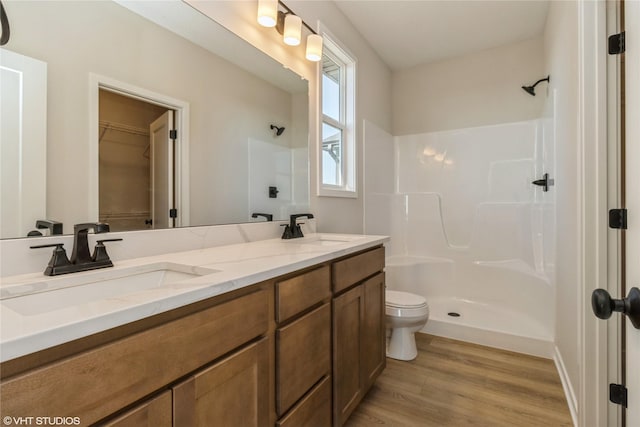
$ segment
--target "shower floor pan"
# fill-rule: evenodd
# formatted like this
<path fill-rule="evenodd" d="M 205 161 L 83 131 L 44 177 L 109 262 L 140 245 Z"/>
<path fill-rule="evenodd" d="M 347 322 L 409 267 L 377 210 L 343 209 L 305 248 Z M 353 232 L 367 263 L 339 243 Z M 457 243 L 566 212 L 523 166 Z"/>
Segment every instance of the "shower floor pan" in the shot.
<path fill-rule="evenodd" d="M 442 297 L 428 298 L 430 312 L 428 322 L 421 332 L 507 350 L 548 358 L 552 358 L 554 349 L 553 339 L 546 334 L 542 325 L 527 316 L 508 309 L 461 299 Z M 447 313 L 456 313 L 460 316 L 451 315 Z"/>

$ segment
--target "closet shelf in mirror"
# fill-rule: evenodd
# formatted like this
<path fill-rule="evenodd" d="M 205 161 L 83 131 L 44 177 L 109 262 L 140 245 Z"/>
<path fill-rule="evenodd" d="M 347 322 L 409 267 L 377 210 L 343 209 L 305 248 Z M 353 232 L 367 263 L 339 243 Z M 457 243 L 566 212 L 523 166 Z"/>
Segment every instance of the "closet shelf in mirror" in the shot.
<path fill-rule="evenodd" d="M 122 124 L 115 122 L 109 122 L 100 120 L 99 125 L 101 131 L 99 139 L 100 143 L 107 131 L 111 130 L 123 132 L 136 135 L 145 136 L 149 136 L 150 134 L 148 129 L 138 127 L 129 125 Z"/>

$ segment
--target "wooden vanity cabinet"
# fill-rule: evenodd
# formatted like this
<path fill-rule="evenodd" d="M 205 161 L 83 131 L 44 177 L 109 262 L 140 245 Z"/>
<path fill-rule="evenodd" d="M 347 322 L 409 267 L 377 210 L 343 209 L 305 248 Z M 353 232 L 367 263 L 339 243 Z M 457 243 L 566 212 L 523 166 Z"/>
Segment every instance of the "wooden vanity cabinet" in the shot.
<path fill-rule="evenodd" d="M 276 312 L 277 328 L 275 332 L 276 342 L 276 412 L 279 419 L 276 425 L 301 427 L 330 425 L 331 415 L 330 375 L 331 371 L 331 295 L 330 266 L 324 265 L 319 268 L 276 282 Z"/>
<path fill-rule="evenodd" d="M 276 423 L 276 427 L 327 427 L 332 425 L 331 402 L 331 377 L 326 376 L 308 393 L 301 400 L 297 405 Z"/>
<path fill-rule="evenodd" d="M 85 342 L 74 342 L 40 353 L 39 359 L 49 357 L 47 353 L 66 351 L 69 355 L 49 363 L 36 365 L 20 374 L 7 378 L 3 377 L 0 385 L 1 413 L 16 416 L 78 416 L 82 425 L 117 423 L 115 417 L 138 402 L 132 413 L 117 422 L 124 426 L 137 420 L 166 419 L 157 413 L 165 411 L 167 405 L 145 399 L 171 387 L 172 383 L 267 334 L 269 330 L 271 288 L 263 284 L 242 290 L 240 296 L 226 295 L 195 304 L 193 308 L 176 309 L 176 318 L 165 322 L 166 316 L 173 316 L 173 311 L 160 315 L 161 320 L 145 319 L 142 326 L 130 324 L 108 332 L 109 340 L 96 345 L 94 336 L 85 337 L 94 346 L 84 351 L 77 351 Z M 260 395 L 260 402 L 249 402 L 253 395 L 247 394 L 245 405 L 261 405 L 262 399 L 270 399 L 270 394 Z M 137 333 L 130 333 L 133 326 L 141 328 Z M 155 325 L 147 327 L 149 321 Z M 113 339 L 112 334 L 119 338 Z"/>
<path fill-rule="evenodd" d="M 385 281 L 383 272 L 384 264 L 384 248 L 378 248 L 334 263 L 332 272 L 334 289 L 333 314 L 333 425 L 338 427 L 343 425 L 386 365 L 385 342 Z"/>
<path fill-rule="evenodd" d="M 174 425 L 182 427 L 209 427 L 213 425 L 255 427 L 269 425 L 269 402 L 266 397 L 269 393 L 269 364 L 267 338 L 262 338 L 259 342 L 253 343 L 207 368 L 200 371 L 185 381 L 173 387 Z"/>
<path fill-rule="evenodd" d="M 386 366 L 386 341 L 385 278 L 384 272 L 381 272 L 364 282 L 361 286 L 364 298 L 364 316 L 362 332 L 362 347 L 363 349 L 362 366 L 363 383 L 365 391 L 370 388 Z"/>
<path fill-rule="evenodd" d="M 128 411 L 122 415 L 103 424 L 104 427 L 173 427 L 172 404 L 172 395 L 171 391 L 164 391 L 157 397 L 151 398 Z"/>
<path fill-rule="evenodd" d="M 169 427 L 250 426 L 307 427 L 342 426 L 385 366 L 384 291 L 384 248 L 377 247 L 160 314 L 4 363 L 0 367 L 0 408 L 3 416 L 79 416 L 81 426 L 96 425 L 114 427 Z"/>

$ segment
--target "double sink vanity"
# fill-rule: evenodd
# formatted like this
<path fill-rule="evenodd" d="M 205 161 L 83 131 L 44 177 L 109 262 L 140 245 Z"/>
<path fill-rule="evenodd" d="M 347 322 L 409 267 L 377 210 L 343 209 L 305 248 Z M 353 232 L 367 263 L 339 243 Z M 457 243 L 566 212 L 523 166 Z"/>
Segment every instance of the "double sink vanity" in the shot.
<path fill-rule="evenodd" d="M 342 426 L 385 366 L 384 236 L 313 234 L 292 240 L 270 239 L 114 262 L 116 267 L 50 277 L 33 274 L 3 278 L 1 289 L 1 358 L 0 406 L 3 417 L 76 417 L 81 425 L 136 426 Z"/>

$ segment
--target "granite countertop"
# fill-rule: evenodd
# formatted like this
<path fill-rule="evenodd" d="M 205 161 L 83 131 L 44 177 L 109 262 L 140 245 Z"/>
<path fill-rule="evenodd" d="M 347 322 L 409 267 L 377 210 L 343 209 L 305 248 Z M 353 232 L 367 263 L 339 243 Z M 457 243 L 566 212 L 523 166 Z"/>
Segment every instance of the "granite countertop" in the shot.
<path fill-rule="evenodd" d="M 38 273 L 3 278 L 0 282 L 0 361 L 2 362 L 103 331 L 298 270 L 385 243 L 390 238 L 382 236 L 319 233 L 292 240 L 273 239 L 118 261 L 110 268 L 51 277 Z M 138 277 L 163 274 L 159 270 L 169 270 L 173 277 L 160 286 L 136 285 L 131 281 Z"/>

